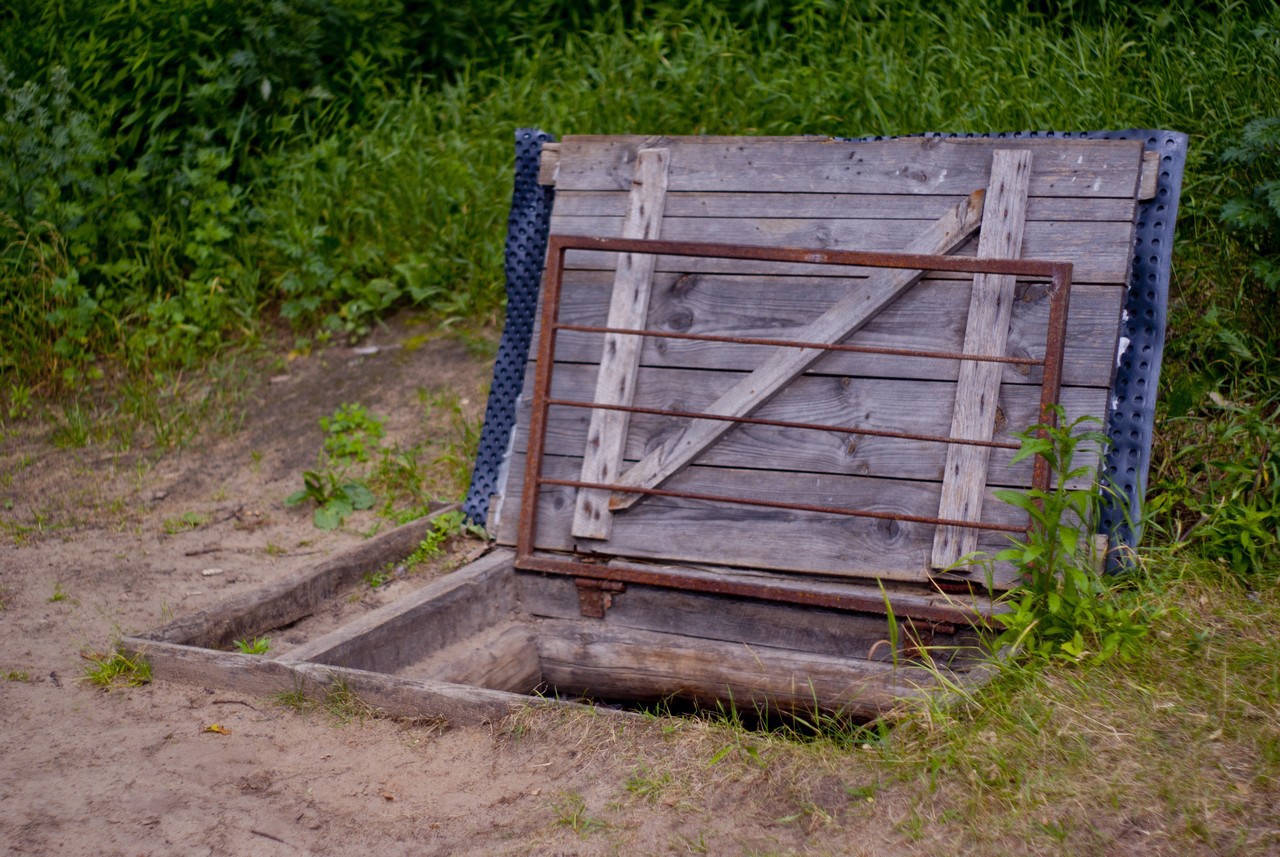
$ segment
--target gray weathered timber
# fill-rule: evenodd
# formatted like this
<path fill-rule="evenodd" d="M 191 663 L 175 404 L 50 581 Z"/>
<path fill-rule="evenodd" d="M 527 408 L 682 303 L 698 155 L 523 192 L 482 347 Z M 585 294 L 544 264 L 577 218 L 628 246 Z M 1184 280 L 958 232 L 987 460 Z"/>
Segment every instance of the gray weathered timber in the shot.
<path fill-rule="evenodd" d="M 977 255 L 986 258 L 1018 258 L 1022 247 L 1032 156 L 1029 150 L 996 150 Z M 1005 355 L 1014 296 L 1015 277 L 976 273 L 967 317 L 964 353 L 991 356 Z M 967 360 L 960 363 L 949 436 L 960 439 L 991 440 L 996 429 L 1001 370 L 997 364 Z M 990 456 L 988 447 L 956 444 L 947 448 L 938 518 L 968 521 L 980 520 Z M 943 570 L 956 564 L 961 558 L 977 549 L 976 531 L 940 524 L 935 533 L 932 566 Z"/>
<path fill-rule="evenodd" d="M 839 220 L 904 220 L 935 219 L 962 200 L 963 196 L 958 190 L 952 195 L 839 194 L 686 192 L 668 194 L 665 209 L 669 218 L 791 218 Z M 1130 198 L 1090 198 L 1030 197 L 1028 203 L 1027 222 L 1051 221 L 1128 223 L 1133 220 L 1135 205 Z M 556 216 L 567 219 L 586 217 L 616 218 L 625 216 L 628 194 L 622 191 L 576 191 L 560 190 L 555 199 Z"/>
<path fill-rule="evenodd" d="M 436 517 L 457 507 L 449 506 L 436 511 L 427 517 L 401 526 L 342 553 L 317 566 L 251 592 L 232 597 L 194 615 L 177 619 L 146 635 L 151 639 L 215 648 L 231 646 L 232 641 L 260 635 L 264 632 L 299 621 L 340 590 L 360 580 L 363 573 L 409 555 L 425 537 Z"/>
<path fill-rule="evenodd" d="M 1153 151 L 1144 151 L 1142 166 L 1137 195 L 1138 200 L 1150 200 L 1155 199 L 1160 170 L 1160 153 Z"/>
<path fill-rule="evenodd" d="M 947 452 L 945 443 L 762 425 L 739 425 L 706 450 L 698 461 L 706 465 L 765 469 L 821 474 L 825 473 L 942 481 Z M 752 415 L 764 419 L 827 424 L 948 438 L 955 385 L 944 381 L 909 381 L 802 375 Z M 728 390 L 743 374 L 734 372 L 644 368 L 638 376 L 634 405 L 645 408 L 696 411 Z M 1007 384 L 998 391 L 996 440 L 1018 444 L 1015 434 L 1039 422 L 1039 387 Z M 633 413 L 623 459 L 632 463 L 681 431 L 689 422 L 688 418 Z M 587 437 L 587 409 L 555 406 L 550 411 L 544 450 L 553 455 L 580 455 Z M 589 365 L 559 364 L 553 376 L 552 394 L 556 399 L 590 401 L 594 373 Z M 1014 450 L 994 449 L 985 472 L 988 485 L 1025 488 L 1031 484 L 1032 461 L 1010 465 Z M 1078 415 L 1105 415 L 1106 389 L 1067 387 L 1061 395 L 1069 420 Z M 513 449 L 527 452 L 527 424 L 517 425 Z M 1077 466 L 1096 466 L 1096 451 L 1081 449 Z M 1091 485 L 1093 476 L 1084 476 L 1073 487 Z M 526 395 L 531 396 L 533 380 L 526 378 Z"/>
<path fill-rule="evenodd" d="M 684 277 L 669 273 L 656 276 L 649 323 L 655 331 L 791 339 L 850 289 L 855 280 L 842 278 L 699 275 Z M 923 279 L 843 342 L 852 345 L 930 351 L 961 352 L 973 276 L 967 281 Z M 1109 387 L 1114 367 L 1123 291 L 1107 286 L 1074 285 L 1072 289 L 1062 383 L 1077 386 Z M 758 366 L 764 348 L 654 337 L 646 337 L 641 365 L 749 370 Z M 810 373 L 914 379 L 956 380 L 958 362 L 871 354 L 829 353 L 813 364 Z M 1039 358 L 1044 355 L 1049 303 L 1045 285 L 1018 283 L 1007 348 L 1010 356 Z M 601 271 L 567 271 L 560 319 L 563 323 L 602 326 L 606 320 L 611 274 Z M 565 362 L 600 362 L 602 335 L 562 330 L 557 339 L 557 358 Z M 1040 384 L 1040 367 L 1005 366 L 1002 377 L 1003 383 Z"/>
<path fill-rule="evenodd" d="M 743 645 L 605 625 L 586 627 L 578 623 L 545 620 L 538 640 L 544 679 L 562 694 L 568 692 L 596 698 L 654 701 L 675 697 L 708 703 L 729 702 L 748 709 L 757 705 L 772 710 L 810 709 L 818 706 L 863 716 L 877 716 L 906 697 L 918 696 L 937 682 L 928 669 L 881 663 L 850 657 L 823 656 L 782 648 Z"/>
<path fill-rule="evenodd" d="M 812 342 L 838 342 L 856 331 L 882 308 L 897 298 L 922 276 L 924 272 L 887 269 L 869 278 L 840 299 L 820 317 L 799 332 L 799 339 Z M 729 416 L 748 415 L 812 365 L 825 352 L 812 348 L 780 348 L 731 389 L 706 408 L 707 413 Z M 731 423 L 696 419 L 677 436 L 653 451 L 622 475 L 617 483 L 630 487 L 656 488 L 685 466 L 731 427 Z M 961 205 L 916 236 L 904 247 L 907 253 L 944 254 L 977 228 L 982 194 L 976 191 Z M 615 491 L 610 500 L 611 509 L 631 508 L 643 495 Z"/>
<path fill-rule="evenodd" d="M 464 640 L 484 629 L 509 619 L 516 609 L 511 578 L 514 553 L 499 548 L 453 573 L 282 655 L 283 660 L 309 662 L 391 673 L 410 665 L 438 650 Z"/>
<path fill-rule="evenodd" d="M 302 692 L 322 699 L 326 690 L 336 682 L 383 715 L 391 717 L 441 719 L 455 725 L 477 725 L 490 723 L 530 706 L 567 705 L 582 709 L 574 703 L 423 679 L 411 679 L 360 670 L 306 663 L 286 663 L 259 656 L 244 655 L 126 636 L 121 644 L 128 653 L 145 657 L 151 665 L 155 678 L 198 686 L 220 688 L 257 697 L 266 697 L 287 692 Z"/>
<path fill-rule="evenodd" d="M 881 577 L 888 580 L 928 581 L 934 527 L 928 524 L 851 517 L 656 496 L 615 517 L 613 534 L 607 542 L 574 539 L 570 532 L 574 490 L 546 485 L 540 493 L 536 547 L 685 563 L 710 563 L 799 574 Z M 666 487 L 675 490 L 929 517 L 937 514 L 939 483 L 895 479 L 890 486 L 877 478 L 692 466 L 673 477 Z M 580 469 L 580 458 L 545 456 L 543 463 L 544 478 L 575 479 Z M 1022 526 L 1025 513 L 994 501 L 988 505 L 991 522 Z M 988 532 L 980 536 L 979 547 L 994 553 L 1008 546 L 1007 534 Z M 525 455 L 513 454 L 508 493 L 522 488 Z M 514 544 L 517 516 L 504 513 L 498 535 L 500 543 Z M 1006 587 L 1011 580 L 1006 569 L 998 569 L 996 585 Z"/>
<path fill-rule="evenodd" d="M 614 596 L 601 625 L 683 635 L 691 639 L 705 639 L 753 646 L 767 646 L 824 655 L 892 663 L 895 659 L 883 616 L 845 612 L 810 606 L 743 600 L 716 595 L 633 584 Z M 532 617 L 568 620 L 580 620 L 577 588 L 570 578 L 523 573 L 516 576 L 522 608 Z M 967 668 L 978 655 L 977 639 L 970 630 L 961 628 L 958 633 L 939 633 L 933 637 L 934 658 L 956 671 Z M 901 635 L 897 656 L 904 664 L 911 659 L 906 631 Z"/>
<path fill-rule="evenodd" d="M 830 220 L 816 219 L 727 220 L 667 217 L 662 224 L 662 239 L 785 247 L 899 252 L 909 238 L 921 232 L 932 222 L 927 220 Z M 1023 258 L 1073 263 L 1073 282 L 1126 285 L 1131 261 L 1132 223 L 1044 221 L 1026 225 Z M 866 273 L 875 269 L 829 266 L 824 273 L 819 265 L 658 256 L 655 265 L 658 272 L 700 273 L 704 272 L 838 275 L 854 270 Z M 571 218 L 552 216 L 552 233 L 619 237 L 622 218 Z M 617 254 L 585 250 L 567 253 L 567 268 L 614 270 Z M 976 242 L 956 246 L 954 256 L 976 256 Z"/>
<path fill-rule="evenodd" d="M 533 623 L 526 621 L 512 621 L 482 629 L 400 670 L 398 675 L 411 678 L 420 678 L 519 693 L 532 693 L 542 682 L 536 639 L 537 633 Z M 514 584 L 509 581 L 508 586 L 514 590 Z"/>
<path fill-rule="evenodd" d="M 590 139 L 568 136 L 562 140 L 556 190 L 625 190 L 630 186 L 631 164 L 640 148 L 659 146 L 672 150 L 670 189 L 674 191 L 949 194 L 986 186 L 990 173 L 989 151 L 1010 146 L 1007 140 L 976 140 L 904 139 L 856 143 L 829 141 L 774 142 L 758 140 L 709 142 L 687 137 Z M 1143 148 L 1141 141 L 1107 141 L 1048 139 L 1018 140 L 1016 146 L 1036 151 L 1036 168 L 1031 178 L 1031 195 L 1135 198 Z"/>
<path fill-rule="evenodd" d="M 627 211 L 621 231 L 624 238 L 656 239 L 661 229 L 666 191 L 669 156 L 665 149 L 642 149 L 637 155 Z M 648 254 L 624 254 L 619 257 L 606 326 L 617 329 L 642 329 L 647 319 L 656 257 Z M 600 483 L 612 481 L 620 471 L 630 414 L 622 411 L 597 410 L 591 413 L 589 431 L 583 459 L 582 481 Z M 593 400 L 602 404 L 629 405 L 632 399 L 642 346 L 641 338 L 608 333 L 604 338 L 602 355 Z M 608 538 L 612 516 L 608 508 L 608 491 L 584 489 L 578 492 L 573 530 L 578 537 Z"/>

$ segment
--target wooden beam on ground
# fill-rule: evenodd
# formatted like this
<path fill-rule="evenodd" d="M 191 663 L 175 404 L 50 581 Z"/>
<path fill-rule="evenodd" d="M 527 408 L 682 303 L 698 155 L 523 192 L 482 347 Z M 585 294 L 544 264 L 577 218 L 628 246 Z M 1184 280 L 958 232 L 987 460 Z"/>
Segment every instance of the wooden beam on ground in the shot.
<path fill-rule="evenodd" d="M 795 339 L 812 342 L 837 343 L 863 326 L 881 309 L 895 300 L 923 276 L 924 272 L 898 269 L 879 269 L 798 334 Z M 705 412 L 725 416 L 747 416 L 807 369 L 826 352 L 817 348 L 779 348 L 763 364 L 708 407 Z M 653 451 L 621 477 L 619 484 L 629 487 L 655 488 L 676 473 L 733 427 L 732 422 L 713 420 L 694 420 L 684 431 Z M 905 253 L 938 255 L 947 253 L 968 237 L 980 224 L 984 192 L 980 190 L 972 193 L 960 204 L 934 223 L 904 249 Z M 633 505 L 644 495 L 615 491 L 610 501 L 611 509 L 625 509 Z"/>
<path fill-rule="evenodd" d="M 657 240 L 661 231 L 670 157 L 666 149 L 641 149 L 637 155 L 622 234 L 625 238 Z M 622 254 L 618 260 L 607 324 L 608 328 L 643 329 L 647 318 L 656 256 L 649 254 Z M 620 474 L 630 413 L 613 410 L 594 410 L 591 414 L 581 476 L 582 482 L 609 483 Z M 644 338 L 632 335 L 606 334 L 593 402 L 597 404 L 631 406 Z M 607 489 L 583 489 L 578 492 L 572 532 L 577 537 L 607 539 L 613 525 Z"/>
<path fill-rule="evenodd" d="M 430 530 L 436 518 L 458 507 L 451 505 L 437 510 L 427 517 L 403 525 L 338 554 L 321 564 L 249 592 L 239 594 L 191 616 L 179 618 L 146 635 L 148 639 L 206 647 L 229 646 L 234 639 L 255 637 L 266 631 L 294 623 L 310 615 L 322 604 L 340 590 L 360 580 L 363 574 L 410 555 Z"/>
<path fill-rule="evenodd" d="M 978 248 L 978 257 L 1010 259 L 1019 257 L 1023 236 L 1032 157 L 1030 150 L 998 150 L 993 153 L 992 171 Z M 1014 295 L 1015 276 L 977 274 L 974 278 L 963 353 L 997 356 L 1005 354 Z M 964 360 L 960 366 L 950 436 L 954 439 L 991 440 L 994 434 L 1002 369 L 999 364 Z M 938 518 L 966 521 L 980 521 L 991 448 L 954 443 L 948 447 Z M 978 547 L 978 532 L 970 528 L 943 525 L 936 528 L 931 566 L 937 569 L 949 568 Z"/>

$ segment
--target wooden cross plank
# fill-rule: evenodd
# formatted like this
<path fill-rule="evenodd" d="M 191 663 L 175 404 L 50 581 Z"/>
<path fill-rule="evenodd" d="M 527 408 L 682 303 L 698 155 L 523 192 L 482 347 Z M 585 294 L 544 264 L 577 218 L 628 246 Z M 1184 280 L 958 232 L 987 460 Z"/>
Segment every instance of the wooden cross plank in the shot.
<path fill-rule="evenodd" d="M 634 167 L 627 212 L 622 231 L 625 238 L 658 239 L 661 230 L 670 158 L 667 149 L 643 149 L 638 152 Z M 607 326 L 622 329 L 643 329 L 647 317 L 656 256 L 649 254 L 621 254 L 618 260 L 609 311 Z M 592 412 L 581 474 L 582 482 L 610 483 L 621 470 L 630 413 L 597 409 Z M 605 338 L 593 402 L 600 404 L 629 406 L 632 402 L 643 343 L 642 336 L 609 334 Z M 608 539 L 612 524 L 608 490 L 583 489 L 578 492 L 572 531 L 576 537 Z"/>
<path fill-rule="evenodd" d="M 844 339 L 866 324 L 877 312 L 895 300 L 924 275 L 923 271 L 878 268 L 874 274 L 854 287 L 830 309 L 795 336 L 799 341 L 835 343 Z M 743 416 L 751 413 L 809 367 L 827 351 L 819 348 L 778 348 L 771 357 L 707 408 L 706 413 L 728 416 Z M 617 481 L 620 486 L 650 488 L 659 486 L 732 428 L 733 422 L 714 420 L 694 420 L 685 430 L 643 458 Z M 919 235 L 902 252 L 935 255 L 945 254 L 966 239 L 980 224 L 984 191 L 977 190 Z M 627 509 L 645 495 L 615 491 L 608 504 L 614 510 Z"/>
<path fill-rule="evenodd" d="M 1023 238 L 1032 155 L 1029 150 L 998 150 L 993 153 L 993 162 L 978 249 L 979 258 L 1018 258 Z M 1015 284 L 1014 276 L 978 274 L 974 277 L 963 352 L 996 357 L 1004 354 L 1008 339 Z M 1002 366 L 991 362 L 961 361 L 950 437 L 991 441 L 995 427 Z M 990 448 L 954 443 L 948 447 L 938 518 L 965 521 L 980 521 Z M 931 565 L 937 569 L 949 568 L 977 549 L 979 531 L 966 527 L 940 526 L 936 529 Z"/>

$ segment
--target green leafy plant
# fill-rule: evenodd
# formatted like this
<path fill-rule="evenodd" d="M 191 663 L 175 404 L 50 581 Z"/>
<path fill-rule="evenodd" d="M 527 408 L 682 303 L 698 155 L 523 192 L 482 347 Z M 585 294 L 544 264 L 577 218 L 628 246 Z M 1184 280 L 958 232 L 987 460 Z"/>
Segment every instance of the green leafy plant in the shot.
<path fill-rule="evenodd" d="M 55 603 L 67 600 L 68 595 L 62 587 L 60 583 L 55 583 L 53 592 L 48 599 L 48 603 Z"/>
<path fill-rule="evenodd" d="M 1092 468 L 1073 464 L 1079 445 L 1088 443 L 1103 451 L 1110 441 L 1101 431 L 1082 430 L 1083 425 L 1099 421 L 1085 416 L 1062 426 L 1062 411 L 1058 408 L 1055 424 L 1039 424 L 1018 435 L 1023 441 L 1013 463 L 1037 454 L 1047 462 L 1051 475 L 1050 489 L 995 490 L 995 497 L 1025 511 L 1030 519 L 1029 535 L 994 556 L 995 562 L 1011 562 L 1022 573 L 1023 583 L 1003 600 L 1009 610 L 994 616 L 1004 629 L 995 640 L 995 647 L 1011 646 L 1015 650 L 1053 659 L 1103 661 L 1115 655 L 1125 659 L 1134 653 L 1147 628 L 1143 609 L 1122 599 L 1117 583 L 1103 577 L 1096 564 L 1088 525 L 1095 520 L 1101 492 L 1096 488 L 1070 488 L 1072 482 L 1092 476 Z"/>
<path fill-rule="evenodd" d="M 90 653 L 83 656 L 91 662 L 85 668 L 84 680 L 107 691 L 117 685 L 135 687 L 151 682 L 151 665 L 140 655 L 131 656 L 120 650 L 115 650 L 108 654 Z"/>
<path fill-rule="evenodd" d="M 292 506 L 310 500 L 318 505 L 313 514 L 313 524 L 321 530 L 332 530 L 340 526 L 346 518 L 354 512 L 371 508 L 376 499 L 368 486 L 358 480 L 347 479 L 341 474 L 328 471 L 304 471 L 304 488 L 290 495 L 286 500 L 287 505 Z"/>
<path fill-rule="evenodd" d="M 405 566 L 410 567 L 440 556 L 448 540 L 457 535 L 465 534 L 481 538 L 487 536 L 483 528 L 468 521 L 463 513 L 457 509 L 439 515 L 433 520 L 431 528 L 415 550 L 405 561 Z"/>
<path fill-rule="evenodd" d="M 270 637 L 254 637 L 249 639 L 238 639 L 234 641 L 234 645 L 239 652 L 244 654 L 257 655 L 266 654 L 270 649 Z"/>
<path fill-rule="evenodd" d="M 384 435 L 384 420 L 369 413 L 362 404 L 341 404 L 331 416 L 320 418 L 319 423 L 326 436 L 324 440 L 324 450 L 333 462 L 345 464 L 368 461 Z"/>
<path fill-rule="evenodd" d="M 1222 161 L 1254 170 L 1261 180 L 1254 186 L 1249 196 L 1232 198 L 1222 206 L 1220 219 L 1251 244 L 1258 257 L 1252 264 L 1252 271 L 1272 294 L 1280 293 L 1280 115 L 1252 120 L 1244 127 L 1237 144 L 1224 152 Z"/>
<path fill-rule="evenodd" d="M 286 498 L 286 504 L 292 506 L 309 500 L 318 506 L 312 515 L 316 528 L 327 530 L 337 529 L 352 512 L 370 509 L 377 500 L 365 480 L 347 474 L 354 464 L 368 461 L 384 434 L 382 419 L 370 414 L 364 406 L 357 404 L 341 404 L 331 416 L 320 418 L 319 425 L 326 434 L 318 468 L 303 472 L 304 487 Z"/>

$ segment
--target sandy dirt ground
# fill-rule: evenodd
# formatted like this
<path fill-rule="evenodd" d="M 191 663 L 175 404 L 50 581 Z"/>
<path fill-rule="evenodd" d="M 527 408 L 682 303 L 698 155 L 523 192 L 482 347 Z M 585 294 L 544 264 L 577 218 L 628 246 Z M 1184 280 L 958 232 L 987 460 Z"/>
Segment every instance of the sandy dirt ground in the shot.
<path fill-rule="evenodd" d="M 359 402 L 387 419 L 388 440 L 410 443 L 422 427 L 420 391 L 453 393 L 473 419 L 482 413 L 490 360 L 449 339 L 400 348 L 422 331 L 394 325 L 372 336 L 377 355 L 337 347 L 269 369 L 247 383 L 243 421 L 232 433 L 209 431 L 176 452 L 116 448 L 108 440 L 66 450 L 49 444 L 52 423 L 38 416 L 8 428 L 0 456 L 3 537 L 0 556 L 0 853 L 62 855 L 780 854 L 939 853 L 901 833 L 920 808 L 864 800 L 865 775 L 856 758 L 834 761 L 792 750 L 774 758 L 735 745 L 735 732 L 691 721 L 527 712 L 483 727 L 399 722 L 373 717 L 346 722 L 323 710 L 297 711 L 273 701 L 163 681 L 105 692 L 83 681 L 86 653 L 107 651 L 121 635 L 145 631 L 321 561 L 360 541 L 373 513 L 353 518 L 346 530 L 327 534 L 312 527 L 309 511 L 283 504 L 322 446 L 317 420 L 343 402 Z"/>

